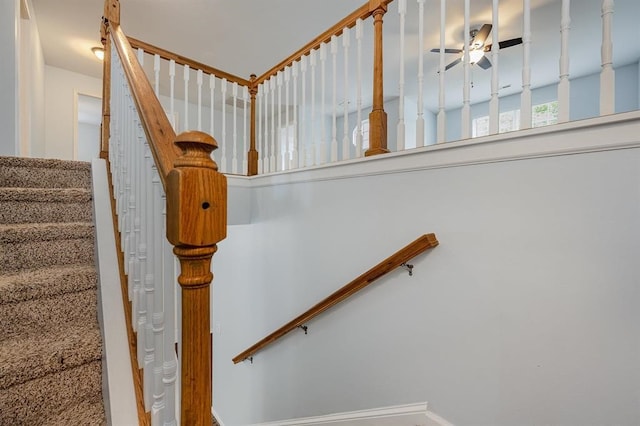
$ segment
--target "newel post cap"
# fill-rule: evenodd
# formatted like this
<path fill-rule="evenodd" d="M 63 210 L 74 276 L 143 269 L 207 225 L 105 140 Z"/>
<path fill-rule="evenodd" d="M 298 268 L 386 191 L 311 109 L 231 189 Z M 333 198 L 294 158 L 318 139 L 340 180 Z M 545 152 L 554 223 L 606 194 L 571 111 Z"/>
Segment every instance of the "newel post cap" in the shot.
<path fill-rule="evenodd" d="M 222 240 L 226 237 L 227 216 L 227 186 L 226 177 L 217 171 L 217 166 L 209 154 L 218 147 L 215 139 L 205 133 L 197 131 L 190 131 L 179 134 L 174 143 L 182 150 L 182 154 L 174 162 L 174 167 L 167 176 L 166 198 L 167 202 L 167 237 L 174 246 L 204 247 L 213 245 Z"/>

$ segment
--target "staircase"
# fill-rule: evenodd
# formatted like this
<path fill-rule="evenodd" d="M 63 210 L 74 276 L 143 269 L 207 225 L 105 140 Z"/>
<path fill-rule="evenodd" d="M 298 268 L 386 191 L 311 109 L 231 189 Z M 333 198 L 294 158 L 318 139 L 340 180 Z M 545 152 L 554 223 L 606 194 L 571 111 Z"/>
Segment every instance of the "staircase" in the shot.
<path fill-rule="evenodd" d="M 106 423 L 102 395 L 102 343 L 97 314 L 97 275 L 94 258 L 94 232 L 90 164 L 67 161 L 0 157 L 0 425 L 101 425 Z"/>

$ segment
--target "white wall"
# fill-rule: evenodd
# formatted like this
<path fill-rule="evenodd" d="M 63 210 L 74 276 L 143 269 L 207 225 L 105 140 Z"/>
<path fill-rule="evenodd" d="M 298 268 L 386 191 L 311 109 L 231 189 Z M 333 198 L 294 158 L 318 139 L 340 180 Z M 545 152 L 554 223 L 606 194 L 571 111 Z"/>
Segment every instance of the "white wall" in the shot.
<path fill-rule="evenodd" d="M 479 145 L 450 144 L 426 148 L 416 153 L 334 167 L 321 176 L 312 171 L 252 179 L 252 225 L 232 226 L 214 258 L 214 321 L 221 329 L 214 337 L 214 408 L 227 426 L 424 401 L 429 401 L 429 408 L 455 424 L 527 425 L 542 424 L 585 425 L 634 425 L 639 423 L 640 373 L 640 311 L 640 271 L 636 266 L 640 248 L 640 115 L 616 127 L 603 125 L 572 131 L 574 124 L 556 127 L 557 132 L 530 130 L 529 136 Z M 414 259 L 414 277 L 399 269 L 309 324 L 309 336 L 297 331 L 254 357 L 254 363 L 231 364 L 232 357 L 412 240 L 424 233 L 435 232 L 442 245 Z M 515 146 L 536 152 L 542 145 L 558 151 L 554 154 L 512 155 Z M 620 142 L 604 148 L 574 149 L 562 155 L 566 146 L 578 147 L 588 143 Z M 392 173 L 384 167 L 394 161 L 407 171 Z M 472 148 L 474 161 L 459 163 Z M 448 155 L 451 166 L 434 164 Z"/>
<path fill-rule="evenodd" d="M 102 80 L 48 65 L 45 68 L 45 157 L 70 160 L 74 159 L 74 129 L 77 117 L 76 106 L 76 97 L 78 93 L 96 97 L 102 97 Z"/>
<path fill-rule="evenodd" d="M 44 147 L 45 143 L 44 84 L 44 58 L 37 24 L 30 1 L 25 1 L 27 14 L 23 14 L 20 25 L 20 156 L 26 156 L 43 157 L 45 151 Z"/>
<path fill-rule="evenodd" d="M 19 66 L 19 19 L 20 6 L 18 0 L 4 0 L 0 6 L 0 55 L 1 59 L 0 64 L 0 124 L 3 134 L 0 144 L 0 155 L 7 155 L 14 156 L 19 154 L 19 103 L 18 98 L 19 76 L 18 72 Z"/>

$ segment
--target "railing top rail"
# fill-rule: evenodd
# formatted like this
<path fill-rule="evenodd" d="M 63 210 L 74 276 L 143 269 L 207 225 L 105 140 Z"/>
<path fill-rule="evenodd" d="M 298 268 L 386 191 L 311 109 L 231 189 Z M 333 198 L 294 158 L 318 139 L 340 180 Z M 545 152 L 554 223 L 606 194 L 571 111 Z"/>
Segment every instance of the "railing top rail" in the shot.
<path fill-rule="evenodd" d="M 174 162 L 183 152 L 175 145 L 176 135 L 141 66 L 126 36 L 119 25 L 111 23 L 111 32 L 114 44 L 117 50 L 138 111 L 141 118 L 141 123 L 146 135 L 165 190 L 167 186 L 167 176 L 174 166 Z"/>
<path fill-rule="evenodd" d="M 358 19 L 365 19 L 372 15 L 375 10 L 381 6 L 385 6 L 394 0 L 369 0 L 357 9 L 308 43 L 304 46 L 260 76 L 255 80 L 255 84 L 260 84 L 269 78 L 309 53 L 313 50 L 318 48 L 321 44 L 329 42 L 334 35 L 340 36 L 345 28 L 351 28 L 355 26 Z"/>
<path fill-rule="evenodd" d="M 439 243 L 434 233 L 423 235 L 395 253 L 315 305 L 236 356 L 231 360 L 235 363 L 243 361 L 276 341 L 291 331 L 303 325 L 330 308 L 339 303 L 366 287 L 374 281 L 395 269 L 428 249 L 436 247 Z"/>
<path fill-rule="evenodd" d="M 156 46 L 131 37 L 128 37 L 129 42 L 133 48 L 141 48 L 146 52 L 152 54 L 157 54 L 162 58 L 166 60 L 173 60 L 180 65 L 188 65 L 191 69 L 201 70 L 206 73 L 221 78 L 226 78 L 228 81 L 235 82 L 242 86 L 250 87 L 252 83 L 248 80 L 240 77 L 218 69 L 170 51 L 161 48 Z"/>

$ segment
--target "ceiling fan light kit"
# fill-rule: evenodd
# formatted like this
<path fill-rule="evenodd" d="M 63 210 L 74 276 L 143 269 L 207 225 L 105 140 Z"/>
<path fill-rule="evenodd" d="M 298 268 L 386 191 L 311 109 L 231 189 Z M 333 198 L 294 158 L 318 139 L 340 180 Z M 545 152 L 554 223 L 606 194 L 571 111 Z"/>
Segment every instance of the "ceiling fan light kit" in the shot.
<path fill-rule="evenodd" d="M 469 63 L 472 65 L 477 65 L 483 69 L 487 69 L 491 67 L 491 63 L 484 53 L 491 51 L 492 45 L 485 43 L 492 29 L 492 24 L 485 24 L 479 29 L 472 29 L 470 32 L 471 39 L 469 45 Z M 446 71 L 463 61 L 464 53 L 465 45 L 460 49 L 456 49 L 450 48 L 444 49 L 444 53 L 448 53 L 463 54 L 458 58 L 444 67 Z M 522 44 L 522 39 L 520 37 L 499 42 L 499 48 L 502 49 Z M 440 49 L 432 49 L 431 52 L 440 53 Z"/>

